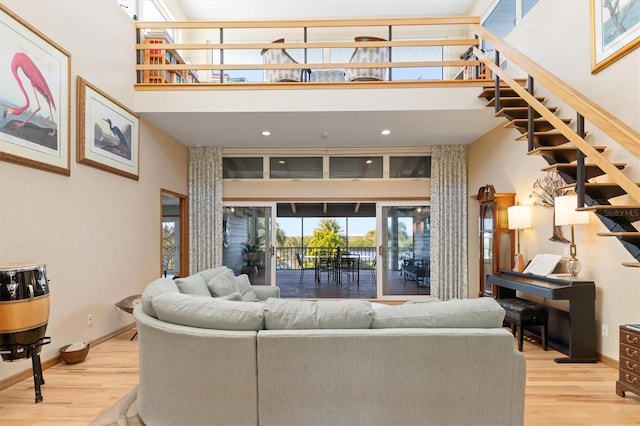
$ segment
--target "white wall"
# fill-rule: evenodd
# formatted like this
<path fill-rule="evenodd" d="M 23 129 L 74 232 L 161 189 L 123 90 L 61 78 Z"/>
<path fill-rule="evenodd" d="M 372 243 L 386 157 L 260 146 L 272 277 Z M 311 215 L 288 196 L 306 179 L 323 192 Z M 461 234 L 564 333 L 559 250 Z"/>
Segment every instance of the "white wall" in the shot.
<path fill-rule="evenodd" d="M 81 76 L 129 108 L 133 109 L 135 74 L 135 25 L 113 0 L 43 2 L 35 0 L 9 0 L 2 3 L 71 54 L 71 94 L 70 117 L 71 175 L 68 177 L 0 161 L 0 234 L 0 264 L 27 261 L 46 263 L 50 285 L 51 309 L 47 332 L 53 343 L 43 347 L 42 360 L 55 356 L 61 346 L 80 340 L 100 338 L 134 321 L 130 315 L 113 311 L 113 303 L 125 297 L 142 292 L 145 285 L 160 274 L 160 225 L 161 218 L 160 187 L 184 194 L 188 191 L 187 176 L 187 148 L 142 119 L 140 125 L 140 180 L 136 181 L 76 163 L 76 76 Z M 31 367 L 30 362 L 1 363 L 0 380 Z M 87 314 L 93 314 L 94 326 L 87 327 Z"/>
<path fill-rule="evenodd" d="M 595 75 L 591 75 L 589 3 L 583 0 L 541 0 L 505 40 L 635 129 L 640 129 L 640 60 L 640 48 Z M 624 267 L 620 263 L 634 260 L 616 239 L 597 237 L 595 233 L 608 231 L 592 213 L 589 226 L 576 226 L 576 241 L 578 256 L 582 263 L 581 277 L 595 281 L 597 288 L 596 312 L 598 341 L 597 351 L 607 357 L 618 359 L 618 325 L 640 322 L 640 269 Z M 532 190 L 533 181 L 546 175 L 540 169 L 548 164 L 539 157 L 526 155 L 526 142 L 514 141 L 520 132 L 499 127 L 474 142 L 469 148 L 469 175 L 470 193 L 488 183 L 493 184 L 498 192 L 516 192 L 516 202 L 526 202 Z M 546 252 L 563 254 L 568 245 L 547 240 L 552 232 L 553 208 L 534 207 L 533 219 L 535 228 L 521 232 L 521 250 L 528 261 L 537 253 Z M 628 163 L 626 174 L 634 181 L 640 181 L 640 160 L 613 143 L 597 129 L 587 123 L 587 129 L 591 134 L 589 140 L 595 144 L 608 146 L 606 153 L 609 159 Z M 469 226 L 470 294 L 478 294 L 478 204 L 470 201 Z M 550 97 L 546 104 L 560 106 L 559 116 L 574 118 L 575 112 Z M 602 323 L 609 327 L 609 338 L 600 336 Z M 538 87 L 536 94 L 549 95 L 542 87 Z M 569 229 L 565 226 L 564 235 L 569 237 Z"/>

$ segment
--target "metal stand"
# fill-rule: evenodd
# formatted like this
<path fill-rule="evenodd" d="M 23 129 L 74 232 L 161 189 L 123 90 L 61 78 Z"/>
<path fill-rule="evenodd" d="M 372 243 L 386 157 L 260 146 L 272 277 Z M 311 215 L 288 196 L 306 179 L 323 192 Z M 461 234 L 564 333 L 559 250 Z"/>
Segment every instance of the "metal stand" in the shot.
<path fill-rule="evenodd" d="M 10 346 L 22 347 L 27 350 L 26 357 L 31 358 L 35 393 L 35 403 L 43 402 L 43 398 L 41 392 L 41 385 L 45 384 L 41 364 L 40 355 L 38 351 L 38 348 L 51 342 L 51 337 L 44 337 L 33 343 L 25 344 L 16 343 Z M 9 346 L 1 346 L 0 350 L 7 350 Z"/>

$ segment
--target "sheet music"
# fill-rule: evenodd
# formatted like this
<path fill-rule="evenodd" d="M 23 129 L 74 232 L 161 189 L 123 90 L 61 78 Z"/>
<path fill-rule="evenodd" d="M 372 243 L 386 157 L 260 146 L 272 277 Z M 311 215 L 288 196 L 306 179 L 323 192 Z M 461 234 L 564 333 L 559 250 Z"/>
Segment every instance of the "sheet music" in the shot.
<path fill-rule="evenodd" d="M 525 269 L 522 273 L 530 273 L 535 275 L 546 276 L 553 272 L 553 271 L 559 262 L 562 256 L 561 255 L 551 254 L 537 254 L 534 258 Z"/>

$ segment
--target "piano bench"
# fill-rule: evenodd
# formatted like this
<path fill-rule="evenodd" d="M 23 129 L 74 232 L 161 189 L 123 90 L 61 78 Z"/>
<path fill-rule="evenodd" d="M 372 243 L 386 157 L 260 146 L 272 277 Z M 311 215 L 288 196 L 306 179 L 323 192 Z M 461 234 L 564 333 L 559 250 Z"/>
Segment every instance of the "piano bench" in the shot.
<path fill-rule="evenodd" d="M 518 350 L 522 352 L 523 346 L 524 328 L 530 326 L 541 326 L 541 336 L 543 349 L 547 351 L 547 331 L 548 311 L 547 306 L 524 299 L 516 298 L 508 299 L 495 299 L 505 310 L 505 317 L 504 322 L 510 325 L 513 335 L 518 337 Z"/>

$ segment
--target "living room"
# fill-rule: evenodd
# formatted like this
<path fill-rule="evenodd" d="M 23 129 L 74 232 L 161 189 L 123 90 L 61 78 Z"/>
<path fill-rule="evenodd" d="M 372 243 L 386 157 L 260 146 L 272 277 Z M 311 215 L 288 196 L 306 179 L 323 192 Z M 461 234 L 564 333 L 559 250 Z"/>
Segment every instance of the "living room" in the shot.
<path fill-rule="evenodd" d="M 189 147 L 142 117 L 140 121 L 140 171 L 138 181 L 76 163 L 77 109 L 76 76 L 82 76 L 121 103 L 136 111 L 138 94 L 134 91 L 136 58 L 133 24 L 116 3 L 109 0 L 94 2 L 59 2 L 54 6 L 33 1 L 7 0 L 2 4 L 71 54 L 71 76 L 69 88 L 70 177 L 4 161 L 0 163 L 3 178 L 2 193 L 9 205 L 2 209 L 1 234 L 6 241 L 0 249 L 0 259 L 5 263 L 32 261 L 46 263 L 50 281 L 52 305 L 47 333 L 54 342 L 42 348 L 43 365 L 49 366 L 61 346 L 80 340 L 98 341 L 131 326 L 132 318 L 114 310 L 113 303 L 127 296 L 141 293 L 146 285 L 160 275 L 160 193 L 163 188 L 181 194 L 189 194 Z M 511 31 L 506 40 L 636 130 L 640 127 L 638 98 L 628 94 L 638 92 L 638 49 L 632 51 L 598 73 L 591 74 L 589 7 L 586 2 L 575 0 L 560 2 L 540 0 L 522 23 Z M 575 228 L 575 239 L 582 266 L 581 276 L 596 282 L 597 351 L 600 361 L 613 365 L 617 364 L 619 344 L 617 330 L 619 325 L 640 322 L 640 270 L 621 266 L 631 258 L 617 240 L 597 237 L 601 226 L 593 216 L 588 225 Z M 497 192 L 514 192 L 519 203 L 528 202 L 535 181 L 543 176 L 541 159 L 527 155 L 524 143 L 515 141 L 518 132 L 500 126 L 468 142 L 468 194 L 473 196 L 480 187 L 493 184 Z M 520 232 L 522 253 L 528 261 L 537 253 L 563 254 L 568 245 L 548 240 L 553 231 L 553 209 L 534 206 L 534 227 Z M 478 203 L 469 197 L 467 209 L 468 260 L 468 293 L 470 298 L 479 293 Z M 627 164 L 630 178 L 640 182 L 637 157 L 612 143 L 608 154 Z M 4 363 L 0 376 L 4 382 L 29 368 L 28 363 Z M 259 184 L 247 191 L 246 186 L 223 196 L 259 197 L 265 188 Z M 608 141 L 593 127 L 590 132 L 599 145 Z M 483 16 L 486 10 L 473 10 L 474 15 Z M 608 326 L 608 336 L 602 336 L 602 326 Z M 602 384 L 613 392 L 615 383 Z M 93 325 L 87 326 L 87 316 L 92 315 Z M 23 397 L 32 404 L 32 392 Z M 588 375 L 590 366 L 581 366 Z M 354 191 L 350 184 L 343 190 Z M 421 197 L 429 197 L 426 188 Z M 171 103 L 171 95 L 164 102 Z"/>

